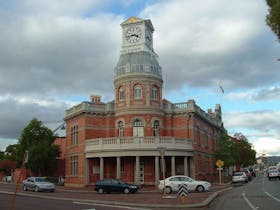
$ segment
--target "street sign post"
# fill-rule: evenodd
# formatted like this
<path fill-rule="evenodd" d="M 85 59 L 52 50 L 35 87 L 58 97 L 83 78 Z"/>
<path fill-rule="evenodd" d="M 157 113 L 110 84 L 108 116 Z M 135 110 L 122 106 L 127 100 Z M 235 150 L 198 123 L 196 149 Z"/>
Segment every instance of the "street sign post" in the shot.
<path fill-rule="evenodd" d="M 222 182 L 221 171 L 224 169 L 222 168 L 224 164 L 224 161 L 220 160 L 219 159 L 216 163 L 216 166 L 219 168 L 217 169 L 219 172 L 219 179 L 220 185 Z"/>

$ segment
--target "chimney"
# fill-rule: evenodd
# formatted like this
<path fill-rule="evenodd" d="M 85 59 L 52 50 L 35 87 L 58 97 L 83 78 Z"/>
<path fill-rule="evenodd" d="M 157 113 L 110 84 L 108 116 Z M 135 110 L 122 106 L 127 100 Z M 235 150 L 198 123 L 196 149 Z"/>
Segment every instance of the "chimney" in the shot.
<path fill-rule="evenodd" d="M 101 96 L 97 95 L 91 95 L 90 98 L 92 103 L 99 104 L 101 103 Z"/>

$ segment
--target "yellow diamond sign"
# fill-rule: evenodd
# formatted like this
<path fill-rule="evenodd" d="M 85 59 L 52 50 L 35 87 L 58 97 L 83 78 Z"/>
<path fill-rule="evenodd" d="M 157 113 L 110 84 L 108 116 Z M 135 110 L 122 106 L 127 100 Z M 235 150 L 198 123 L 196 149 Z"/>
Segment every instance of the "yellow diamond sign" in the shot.
<path fill-rule="evenodd" d="M 224 165 L 224 161 L 220 160 L 219 159 L 216 163 L 216 165 L 219 169 L 220 168 Z"/>

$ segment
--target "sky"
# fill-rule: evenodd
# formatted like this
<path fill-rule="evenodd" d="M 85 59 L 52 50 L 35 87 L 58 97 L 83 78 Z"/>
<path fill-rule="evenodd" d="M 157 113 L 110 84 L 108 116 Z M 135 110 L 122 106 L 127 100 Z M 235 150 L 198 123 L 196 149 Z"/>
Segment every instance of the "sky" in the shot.
<path fill-rule="evenodd" d="M 32 118 L 36 118 L 46 123 L 62 122 L 67 108 L 84 101 L 88 101 L 91 94 L 101 95 L 103 103 L 114 100 L 114 70 L 120 54 L 122 37 L 121 23 L 132 16 L 151 20 L 155 29 L 154 36 L 154 50 L 158 55 L 163 74 L 163 97 L 174 103 L 183 102 L 193 99 L 203 110 L 214 109 L 216 104 L 221 104 L 224 126 L 230 135 L 241 132 L 246 137 L 258 154 L 280 155 L 280 60 L 280 43 L 275 35 L 266 24 L 265 17 L 268 13 L 268 8 L 264 0 L 143 0 L 26 0 L 0 0 L 0 150 L 4 151 L 6 146 L 17 143 L 22 131 Z"/>

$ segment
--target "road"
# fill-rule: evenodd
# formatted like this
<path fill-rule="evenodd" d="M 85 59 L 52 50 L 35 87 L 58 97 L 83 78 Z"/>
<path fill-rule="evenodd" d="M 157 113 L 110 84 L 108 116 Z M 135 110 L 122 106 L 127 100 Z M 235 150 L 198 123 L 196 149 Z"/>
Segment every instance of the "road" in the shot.
<path fill-rule="evenodd" d="M 280 210 L 280 180 L 276 179 L 276 180 L 269 181 L 264 173 L 262 173 L 252 181 L 247 184 L 238 187 L 234 187 L 232 190 L 225 192 L 212 202 L 209 207 L 204 209 L 219 210 L 261 210 Z"/>
<path fill-rule="evenodd" d="M 35 209 L 46 210 L 150 210 L 147 208 L 143 208 L 129 207 L 112 205 L 104 204 L 98 204 L 82 202 L 75 201 L 69 200 L 59 200 L 40 198 L 29 197 L 21 196 L 17 196 L 16 199 L 13 210 L 31 210 Z M 10 210 L 11 208 L 11 204 L 13 199 L 13 195 L 3 194 L 1 194 L 0 199 L 0 204 L 1 210 Z"/>

